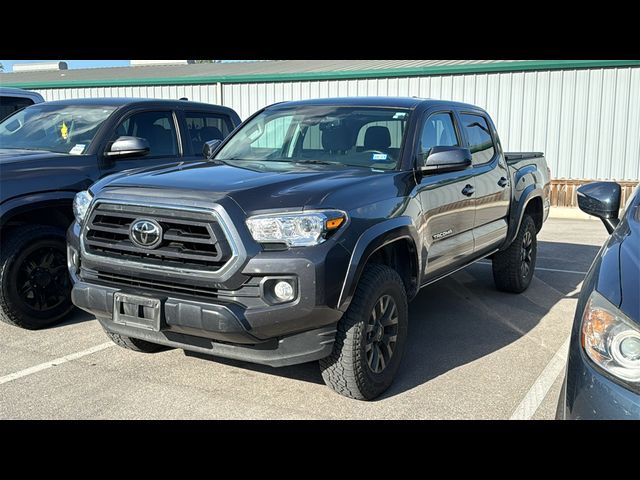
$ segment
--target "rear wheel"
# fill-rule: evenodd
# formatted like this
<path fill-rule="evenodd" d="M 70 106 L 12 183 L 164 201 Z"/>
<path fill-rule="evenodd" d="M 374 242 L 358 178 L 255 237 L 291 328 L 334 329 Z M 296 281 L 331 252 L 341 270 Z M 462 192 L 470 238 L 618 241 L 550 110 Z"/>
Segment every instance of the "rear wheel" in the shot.
<path fill-rule="evenodd" d="M 170 349 L 169 347 L 126 336 L 105 330 L 106 333 L 115 344 L 126 349 L 144 353 L 154 353 Z"/>
<path fill-rule="evenodd" d="M 366 267 L 359 282 L 355 295 L 347 311 L 339 323 L 333 350 L 330 356 L 320 361 L 320 366 L 325 383 L 338 393 L 351 398 L 362 400 L 371 400 L 383 393 L 392 383 L 400 364 L 407 336 L 408 314 L 407 300 L 403 282 L 396 271 L 384 265 L 372 264 Z"/>
<path fill-rule="evenodd" d="M 67 268 L 65 231 L 59 228 L 41 225 L 27 225 L 14 228 L 6 234 L 8 238 L 3 240 L 0 256 L 0 320 L 6 323 L 28 329 L 39 329 L 59 323 L 74 308 L 70 298 L 71 284 Z"/>
<path fill-rule="evenodd" d="M 527 289 L 533 277 L 535 267 L 537 252 L 537 232 L 534 220 L 530 215 L 525 215 L 523 219 L 517 236 L 510 246 L 505 250 L 495 254 L 492 261 L 493 271 L 493 275 L 496 286 L 499 290 L 516 293 L 520 293 Z"/>

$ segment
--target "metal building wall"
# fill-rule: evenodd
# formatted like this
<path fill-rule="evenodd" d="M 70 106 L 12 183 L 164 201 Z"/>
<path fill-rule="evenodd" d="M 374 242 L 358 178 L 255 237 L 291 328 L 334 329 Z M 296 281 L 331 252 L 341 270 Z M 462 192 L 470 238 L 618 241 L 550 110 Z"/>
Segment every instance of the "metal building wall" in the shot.
<path fill-rule="evenodd" d="M 640 68 L 621 68 L 517 72 L 419 77 L 291 82 L 222 84 L 222 99 L 218 98 L 218 85 L 181 85 L 44 89 L 38 90 L 46 100 L 73 98 L 119 96 L 130 97 L 175 98 L 187 97 L 192 100 L 226 105 L 236 110 L 243 119 L 262 107 L 278 101 L 337 96 L 362 96 L 371 95 L 414 96 L 462 101 L 478 105 L 486 109 L 496 122 L 505 150 L 544 151 L 554 178 L 640 180 Z"/>
<path fill-rule="evenodd" d="M 215 104 L 219 104 L 216 84 L 211 84 L 207 85 L 170 85 L 142 86 L 125 86 L 103 87 L 48 89 L 33 89 L 39 93 L 48 101 L 76 98 L 115 97 L 132 97 L 155 98 L 177 99 L 185 97 L 191 100 L 196 101 Z"/>
<path fill-rule="evenodd" d="M 606 69 L 542 71 L 399 78 L 243 84 L 222 85 L 224 104 L 236 110 L 243 119 L 263 106 L 280 101 L 323 97 L 364 96 L 370 95 L 413 96 L 461 101 L 478 105 L 486 109 L 495 121 L 506 151 L 544 151 L 554 178 L 640 180 L 640 68 L 613 68 Z"/>

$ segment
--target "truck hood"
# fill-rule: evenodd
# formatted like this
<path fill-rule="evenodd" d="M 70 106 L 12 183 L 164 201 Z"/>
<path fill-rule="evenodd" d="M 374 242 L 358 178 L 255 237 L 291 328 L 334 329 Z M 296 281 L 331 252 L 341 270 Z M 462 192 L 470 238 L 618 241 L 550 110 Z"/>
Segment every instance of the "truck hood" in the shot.
<path fill-rule="evenodd" d="M 248 214 L 261 210 L 285 208 L 340 208 L 342 203 L 354 208 L 371 203 L 376 200 L 399 196 L 394 177 L 402 172 L 374 172 L 367 168 L 314 165 L 303 165 L 285 162 L 261 163 L 257 162 L 240 166 L 207 162 L 197 162 L 135 172 L 108 177 L 92 187 L 95 194 L 100 188 L 114 192 L 120 189 L 158 189 L 158 196 L 185 194 L 203 199 L 215 200 L 225 196 L 231 197 Z M 348 203 L 343 201 L 343 196 L 348 199 Z"/>
<path fill-rule="evenodd" d="M 0 148 L 0 164 L 7 164 L 16 162 L 39 161 L 53 157 L 66 157 L 69 155 L 65 154 L 41 150 L 11 149 L 4 149 Z"/>

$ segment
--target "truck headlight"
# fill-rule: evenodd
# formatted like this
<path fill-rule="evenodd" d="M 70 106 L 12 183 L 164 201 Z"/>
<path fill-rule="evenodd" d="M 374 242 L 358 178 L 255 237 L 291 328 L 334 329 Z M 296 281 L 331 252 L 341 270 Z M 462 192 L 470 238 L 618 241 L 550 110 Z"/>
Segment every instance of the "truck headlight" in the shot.
<path fill-rule="evenodd" d="M 582 318 L 581 341 L 583 348 L 591 360 L 610 374 L 629 383 L 640 386 L 640 330 L 637 325 L 595 290 L 589 298 Z"/>
<path fill-rule="evenodd" d="M 87 212 L 93 199 L 93 195 L 88 191 L 81 191 L 75 195 L 73 203 L 73 209 L 74 215 L 78 223 L 81 224 L 83 223 Z"/>
<path fill-rule="evenodd" d="M 248 218 L 246 223 L 254 239 L 260 243 L 285 243 L 289 246 L 307 246 L 316 245 L 324 242 L 329 234 L 335 231 L 345 224 L 347 217 L 345 212 L 334 210 L 259 215 Z"/>

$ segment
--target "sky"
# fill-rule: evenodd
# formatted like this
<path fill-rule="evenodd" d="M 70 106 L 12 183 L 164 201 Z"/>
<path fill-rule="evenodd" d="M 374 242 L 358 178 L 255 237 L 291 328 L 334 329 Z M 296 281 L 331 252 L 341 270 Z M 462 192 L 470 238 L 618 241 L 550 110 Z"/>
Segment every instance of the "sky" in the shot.
<path fill-rule="evenodd" d="M 69 68 L 83 68 L 104 67 L 129 66 L 129 60 L 60 60 L 67 63 Z M 11 72 L 14 64 L 19 63 L 51 62 L 55 60 L 0 60 L 0 64 L 4 65 L 4 72 Z"/>

